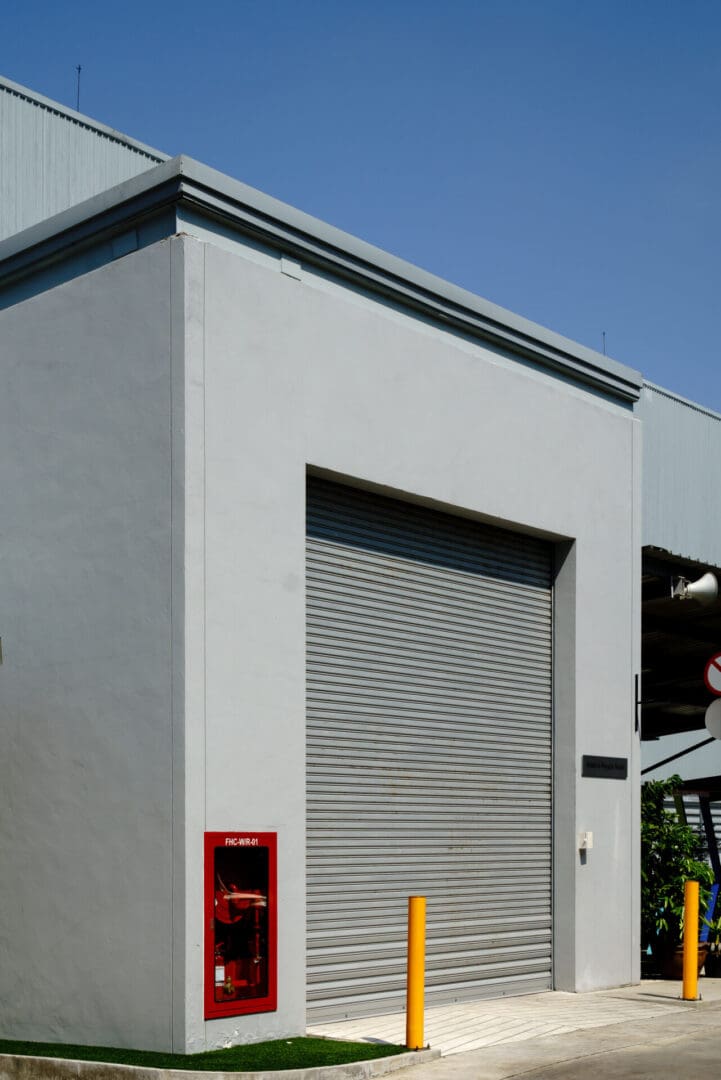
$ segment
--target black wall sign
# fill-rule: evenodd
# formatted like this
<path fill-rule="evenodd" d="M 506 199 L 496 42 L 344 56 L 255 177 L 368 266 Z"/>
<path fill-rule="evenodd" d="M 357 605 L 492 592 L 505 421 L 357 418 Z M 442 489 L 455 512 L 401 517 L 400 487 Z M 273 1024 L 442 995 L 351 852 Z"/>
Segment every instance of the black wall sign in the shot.
<path fill-rule="evenodd" d="M 587 777 L 626 780 L 628 775 L 628 758 L 583 755 L 582 762 L 582 776 Z"/>

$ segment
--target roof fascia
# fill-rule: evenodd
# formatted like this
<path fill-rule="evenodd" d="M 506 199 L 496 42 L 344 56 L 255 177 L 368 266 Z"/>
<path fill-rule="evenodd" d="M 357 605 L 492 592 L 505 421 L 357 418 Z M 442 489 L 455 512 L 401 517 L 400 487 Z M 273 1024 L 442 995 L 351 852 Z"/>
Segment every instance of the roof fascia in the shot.
<path fill-rule="evenodd" d="M 638 372 L 494 304 L 367 243 L 191 159 L 181 158 L 183 173 L 183 203 L 230 226 L 256 240 L 419 311 L 441 322 L 522 356 L 546 368 L 629 403 L 639 399 L 643 378 Z"/>
<path fill-rule="evenodd" d="M 119 232 L 173 204 L 181 215 L 183 206 L 223 224 L 238 234 L 423 314 L 444 326 L 478 338 L 533 362 L 538 366 L 625 403 L 637 401 L 643 382 L 640 373 L 491 303 L 214 170 L 183 156 L 163 163 L 0 244 L 0 286 L 61 257 L 70 248 L 90 244 L 102 234 Z"/>
<path fill-rule="evenodd" d="M 137 226 L 146 219 L 159 216 L 165 210 L 176 207 L 180 199 L 182 186 L 177 168 L 177 159 L 172 159 L 130 179 L 0 242 L 0 290 L 54 263 L 67 258 L 87 247 Z"/>

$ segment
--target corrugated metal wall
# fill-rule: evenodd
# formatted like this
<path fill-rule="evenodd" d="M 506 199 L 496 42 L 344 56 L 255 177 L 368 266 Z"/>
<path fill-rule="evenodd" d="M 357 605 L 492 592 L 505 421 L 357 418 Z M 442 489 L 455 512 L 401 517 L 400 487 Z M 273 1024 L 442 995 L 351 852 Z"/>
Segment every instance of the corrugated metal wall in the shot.
<path fill-rule="evenodd" d="M 0 241 L 146 170 L 167 159 L 164 155 L 141 146 L 111 130 L 73 113 L 5 80 L 0 80 Z"/>
<path fill-rule="evenodd" d="M 721 489 L 721 416 L 649 384 L 644 384 L 641 396 L 633 411 L 643 422 L 642 530 L 644 546 L 657 547 L 674 554 L 721 568 L 721 501 L 717 494 Z"/>
<path fill-rule="evenodd" d="M 314 479 L 309 485 L 307 568 L 308 937 L 309 1014 L 316 1020 L 403 1008 L 407 895 L 418 893 L 428 896 L 428 1003 L 538 991 L 551 986 L 551 567 L 549 546 L 537 540 Z"/>

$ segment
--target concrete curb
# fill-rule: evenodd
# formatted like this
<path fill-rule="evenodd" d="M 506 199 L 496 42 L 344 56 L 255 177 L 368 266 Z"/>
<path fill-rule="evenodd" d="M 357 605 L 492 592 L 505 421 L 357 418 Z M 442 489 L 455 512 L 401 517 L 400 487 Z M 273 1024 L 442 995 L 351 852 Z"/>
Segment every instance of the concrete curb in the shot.
<path fill-rule="evenodd" d="M 385 1075 L 411 1066 L 427 1063 L 440 1057 L 440 1050 L 427 1049 L 408 1052 L 388 1057 L 336 1065 L 278 1071 L 224 1072 L 148 1068 L 108 1062 L 97 1062 L 69 1059 L 0 1054 L 0 1080 L 364 1080 Z"/>

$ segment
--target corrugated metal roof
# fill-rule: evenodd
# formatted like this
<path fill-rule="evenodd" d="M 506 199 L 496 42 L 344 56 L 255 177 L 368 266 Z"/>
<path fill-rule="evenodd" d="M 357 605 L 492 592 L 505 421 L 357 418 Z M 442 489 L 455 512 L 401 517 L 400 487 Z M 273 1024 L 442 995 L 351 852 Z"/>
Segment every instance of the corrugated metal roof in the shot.
<path fill-rule="evenodd" d="M 716 567 L 721 566 L 721 416 L 653 384 L 644 383 L 640 398 L 633 409 L 643 423 L 643 544 L 664 550 L 680 557 Z"/>
<path fill-rule="evenodd" d="M 112 129 L 12 82 L 0 77 L 0 239 L 5 238 L 83 201 L 166 160 L 166 155 L 131 139 Z"/>

